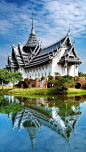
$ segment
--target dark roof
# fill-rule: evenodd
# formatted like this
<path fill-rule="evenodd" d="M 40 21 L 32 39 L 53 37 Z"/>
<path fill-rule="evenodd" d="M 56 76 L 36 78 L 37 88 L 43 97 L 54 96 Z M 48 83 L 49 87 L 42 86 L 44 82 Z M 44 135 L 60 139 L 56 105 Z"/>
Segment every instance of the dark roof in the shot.
<path fill-rule="evenodd" d="M 33 50 L 37 51 L 35 52 L 33 51 L 30 55 L 28 52 L 24 52 L 24 45 L 20 45 L 20 43 L 18 47 L 13 47 L 14 49 L 13 48 L 15 55 L 15 57 L 12 53 L 12 56 L 8 56 L 10 61 L 10 66 L 8 62 L 8 66 L 7 67 L 13 66 L 11 67 L 16 67 L 16 68 L 20 66 L 24 66 L 24 68 L 35 67 L 33 66 L 41 65 L 47 63 L 49 63 L 53 58 L 54 57 L 59 53 L 59 50 L 58 50 L 64 43 L 68 35 L 65 36 L 61 39 L 55 43 L 47 47 L 40 50 L 40 46 L 38 44 L 40 44 L 36 41 L 35 40 L 36 36 L 35 38 L 36 35 L 35 34 L 34 27 L 32 27 L 32 30 L 30 36 L 32 36 L 32 38 L 28 40 L 31 40 L 29 41 L 28 41 L 28 45 L 30 41 L 30 45 L 36 44 L 35 42 L 37 42 L 38 43 L 35 48 Z M 64 51 L 66 52 L 64 54 L 61 58 L 59 62 L 60 63 L 65 61 L 72 62 L 76 62 L 81 63 L 80 59 L 77 56 L 77 54 L 74 59 L 68 58 L 68 55 L 74 47 L 73 45 L 70 45 L 68 49 Z M 29 45 L 26 46 L 29 48 Z M 33 38 L 34 36 L 34 40 Z"/>
<path fill-rule="evenodd" d="M 26 44 L 25 45 L 25 46 L 30 47 L 35 47 L 36 46 L 38 42 L 36 36 L 36 35 L 31 33 L 29 38 Z"/>
<path fill-rule="evenodd" d="M 65 35 L 65 37 L 53 44 L 45 48 L 40 51 L 39 55 L 42 55 L 53 51 L 60 47 L 61 45 L 64 41 L 66 37 Z"/>
<path fill-rule="evenodd" d="M 21 49 L 20 46 L 22 45 L 19 45 L 19 47 L 15 47 L 14 50 L 16 56 L 16 60 L 13 55 L 11 56 L 10 57 L 11 62 L 11 66 L 15 67 L 13 66 L 17 67 L 18 65 L 23 66 L 23 64 L 25 68 L 30 67 L 37 66 L 35 65 L 40 65 L 44 63 L 48 63 L 51 59 L 52 57 L 53 59 L 53 52 L 55 53 L 57 52 L 57 48 L 60 48 L 61 44 L 63 44 L 63 42 L 64 42 L 67 35 L 66 36 L 55 43 L 43 49 L 41 49 L 41 50 L 37 56 L 34 56 L 33 60 L 30 62 L 28 62 L 28 61 L 24 63 L 24 61 L 23 61 L 26 56 L 27 58 L 29 54 L 23 51 L 23 45 Z M 35 35 L 36 37 L 34 30 L 35 29 L 32 29 L 30 37 L 31 36 L 35 38 L 37 38 L 33 36 Z M 32 43 L 30 41 L 32 41 L 35 42 L 33 38 L 32 38 L 27 42 L 30 42 L 30 43 L 32 46 Z M 23 55 L 23 59 L 22 61 L 22 57 Z M 20 52 L 19 51 L 20 48 Z M 21 52 L 21 54 L 19 53 Z"/>

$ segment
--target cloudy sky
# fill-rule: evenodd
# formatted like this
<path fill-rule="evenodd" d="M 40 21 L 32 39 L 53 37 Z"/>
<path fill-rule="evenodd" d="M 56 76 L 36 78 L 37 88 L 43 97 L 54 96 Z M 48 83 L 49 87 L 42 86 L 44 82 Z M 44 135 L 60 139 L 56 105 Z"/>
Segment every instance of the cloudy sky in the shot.
<path fill-rule="evenodd" d="M 34 4 L 33 3 L 34 12 L 34 22 L 35 30 L 37 37 L 38 40 L 42 41 L 42 45 L 45 46 L 49 45 L 58 40 L 66 35 L 70 26 L 70 33 L 69 33 L 72 43 L 75 39 L 75 48 L 82 61 L 82 63 L 79 68 L 79 71 L 82 72 L 86 73 L 86 0 L 58 0 L 7 0 L 0 0 L 0 68 L 4 68 L 2 67 L 5 66 L 7 60 L 7 56 L 6 52 L 8 52 L 10 55 L 12 51 L 12 46 L 10 42 L 10 39 L 16 47 L 18 44 L 16 38 L 21 42 L 19 43 L 25 44 L 28 40 L 31 29 L 32 15 L 32 1 Z"/>

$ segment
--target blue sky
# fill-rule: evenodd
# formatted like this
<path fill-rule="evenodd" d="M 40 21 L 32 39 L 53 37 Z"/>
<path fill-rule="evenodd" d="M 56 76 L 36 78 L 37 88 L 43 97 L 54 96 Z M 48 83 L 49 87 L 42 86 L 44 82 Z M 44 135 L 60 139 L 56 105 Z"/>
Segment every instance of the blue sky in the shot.
<path fill-rule="evenodd" d="M 71 41 L 72 43 L 75 39 L 75 48 L 78 53 L 78 54 L 82 60 L 82 64 L 79 67 L 79 71 L 86 73 L 86 0 L 58 0 L 43 0 L 37 1 L 39 0 L 34 0 L 33 3 L 34 3 L 33 8 L 34 6 L 34 23 L 36 35 L 38 40 L 42 41 L 42 46 L 46 46 L 55 42 L 60 39 L 60 38 L 65 36 L 70 26 L 70 35 Z M 16 38 L 21 42 L 19 43 L 25 44 L 28 40 L 31 29 L 32 15 L 32 0 L 0 0 L 0 68 L 4 68 L 2 67 L 5 66 L 7 60 L 7 56 L 6 52 L 8 52 L 10 55 L 12 51 L 12 46 L 10 42 L 10 39 L 16 47 L 18 44 Z"/>

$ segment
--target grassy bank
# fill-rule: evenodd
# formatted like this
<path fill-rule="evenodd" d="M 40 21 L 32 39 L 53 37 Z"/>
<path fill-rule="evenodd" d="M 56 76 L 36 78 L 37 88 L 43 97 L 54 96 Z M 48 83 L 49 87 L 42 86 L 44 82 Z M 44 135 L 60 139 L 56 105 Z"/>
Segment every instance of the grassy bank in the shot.
<path fill-rule="evenodd" d="M 81 89 L 77 89 L 71 88 L 67 90 L 67 94 L 70 95 L 76 95 L 74 94 L 79 95 L 86 95 L 86 90 Z"/>
<path fill-rule="evenodd" d="M 5 94 L 9 94 L 20 95 L 48 95 L 57 94 L 57 89 L 55 88 L 51 88 L 47 89 L 43 88 L 37 88 L 23 89 L 19 89 L 17 88 L 15 89 L 7 87 L 6 89 L 6 87 L 2 90 L 0 87 L 0 93 L 3 94 L 1 93 Z"/>
<path fill-rule="evenodd" d="M 1 93 L 5 94 L 9 94 L 20 95 L 44 95 L 57 94 L 57 89 L 55 88 L 46 89 L 42 88 L 38 88 L 24 89 L 14 89 L 11 87 L 5 87 L 4 85 L 3 91 L 0 87 L 0 93 L 3 94 Z M 80 95 L 86 95 L 86 90 L 81 89 L 77 89 L 71 88 L 73 89 L 68 89 L 67 91 L 67 95 L 77 95 L 75 94 Z"/>
<path fill-rule="evenodd" d="M 1 88 L 0 86 L 0 93 L 13 94 L 20 94 L 24 95 L 22 94 L 29 95 L 33 95 L 40 94 L 38 95 L 43 94 L 45 95 L 49 93 L 49 90 L 47 89 L 42 88 L 38 88 L 24 89 L 14 89 L 11 87 L 4 87 L 3 90 Z"/>

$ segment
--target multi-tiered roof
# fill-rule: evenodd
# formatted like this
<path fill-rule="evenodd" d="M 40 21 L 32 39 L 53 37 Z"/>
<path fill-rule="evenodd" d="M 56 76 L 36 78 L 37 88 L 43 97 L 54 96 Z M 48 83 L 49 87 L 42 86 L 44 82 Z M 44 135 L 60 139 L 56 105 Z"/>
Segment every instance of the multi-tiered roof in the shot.
<path fill-rule="evenodd" d="M 28 40 L 26 44 L 24 45 L 23 45 L 18 42 L 18 47 L 17 47 L 12 44 L 12 55 L 9 55 L 8 53 L 8 62 L 6 66 L 7 69 L 12 69 L 10 68 L 18 69 L 20 67 L 28 68 L 44 64 L 49 63 L 54 57 L 59 55 L 61 48 L 65 48 L 65 52 L 61 58 L 59 59 L 59 63 L 65 63 L 65 61 L 70 62 L 77 62 L 75 63 L 80 64 L 81 62 L 75 51 L 74 45 L 71 43 L 68 33 L 61 39 L 55 43 L 45 48 L 42 48 L 37 39 L 36 36 L 34 27 L 33 18 L 32 19 L 32 26 L 30 35 Z"/>

